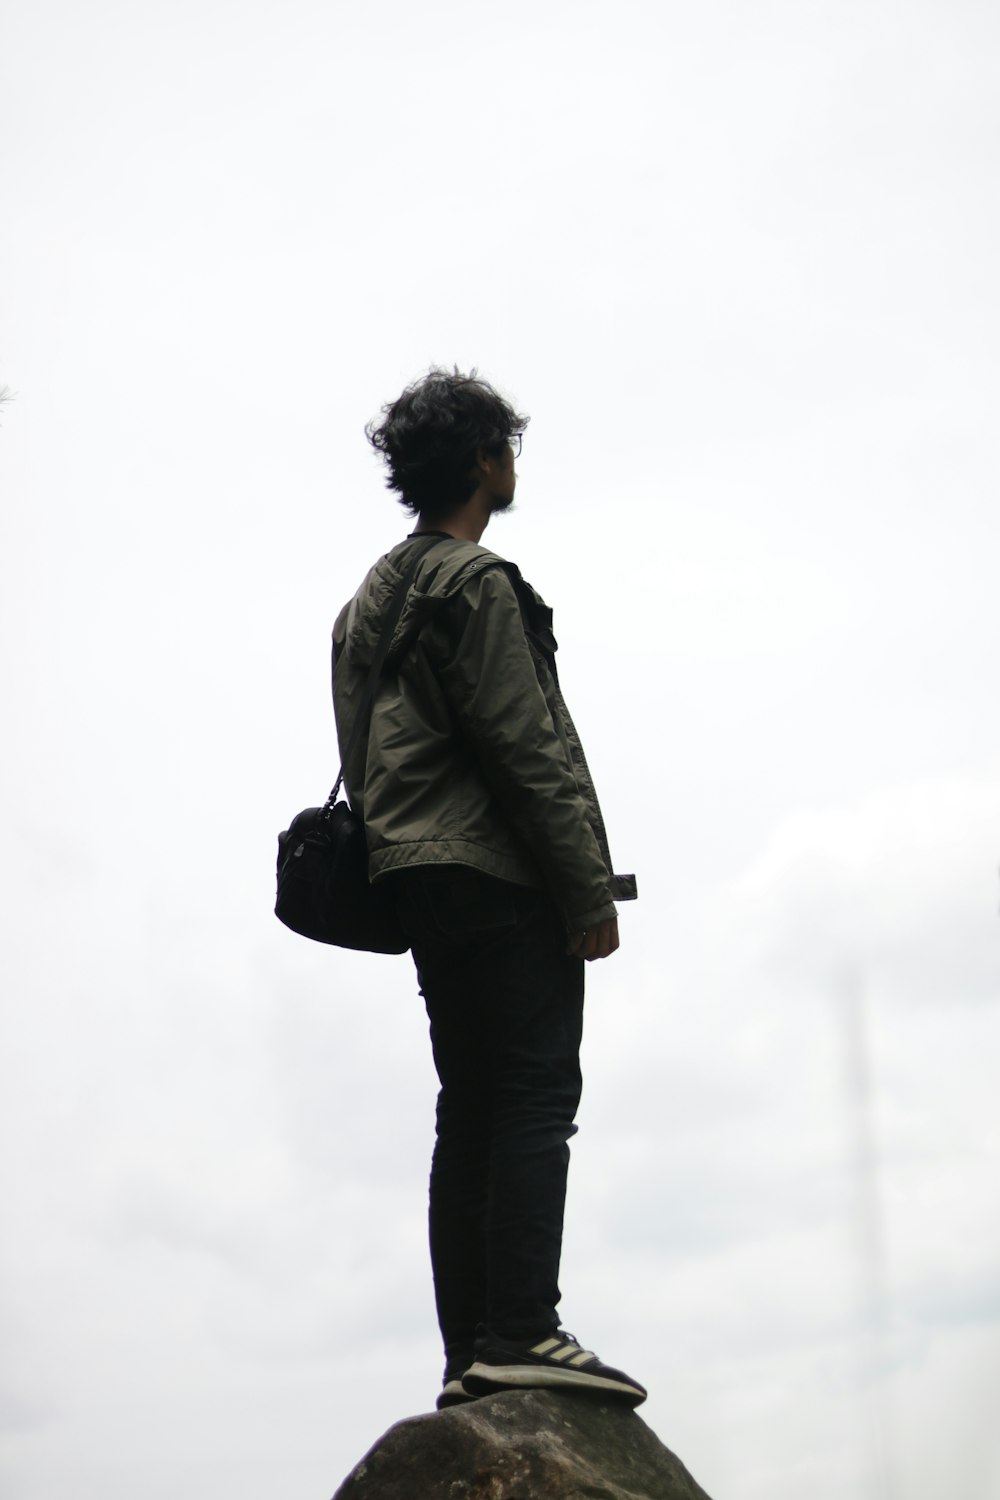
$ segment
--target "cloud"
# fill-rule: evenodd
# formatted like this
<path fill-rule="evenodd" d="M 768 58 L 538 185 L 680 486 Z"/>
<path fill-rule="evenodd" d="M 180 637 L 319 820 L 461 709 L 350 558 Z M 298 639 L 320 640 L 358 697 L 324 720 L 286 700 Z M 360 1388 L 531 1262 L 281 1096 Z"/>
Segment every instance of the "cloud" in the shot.
<path fill-rule="evenodd" d="M 997 872 L 1000 861 L 1000 781 L 948 779 L 909 782 L 879 790 L 848 806 L 799 810 L 785 816 L 757 860 L 730 884 L 726 896 L 746 927 L 754 927 L 760 962 L 787 982 L 827 983 L 846 968 L 864 971 L 865 980 L 896 999 L 929 1004 L 1000 1001 L 1000 937 Z"/>

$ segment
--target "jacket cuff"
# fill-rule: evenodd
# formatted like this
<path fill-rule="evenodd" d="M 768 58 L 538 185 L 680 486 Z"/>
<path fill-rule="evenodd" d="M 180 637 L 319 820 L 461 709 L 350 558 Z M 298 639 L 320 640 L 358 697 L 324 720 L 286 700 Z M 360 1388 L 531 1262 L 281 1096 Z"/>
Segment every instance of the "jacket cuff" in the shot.
<path fill-rule="evenodd" d="M 603 906 L 567 919 L 567 930 L 570 935 L 575 935 L 598 925 L 617 916 L 617 910 L 613 902 L 608 902 Z"/>

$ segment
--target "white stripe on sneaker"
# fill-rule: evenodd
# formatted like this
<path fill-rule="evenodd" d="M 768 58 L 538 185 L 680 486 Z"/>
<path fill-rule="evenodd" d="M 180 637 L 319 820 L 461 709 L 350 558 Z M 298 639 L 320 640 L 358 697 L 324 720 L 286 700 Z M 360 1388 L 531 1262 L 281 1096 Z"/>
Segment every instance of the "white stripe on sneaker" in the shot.
<path fill-rule="evenodd" d="M 547 1355 L 560 1347 L 561 1341 L 556 1338 L 548 1338 L 537 1345 L 532 1347 L 530 1352 L 541 1356 Z"/>
<path fill-rule="evenodd" d="M 597 1359 L 596 1355 L 589 1351 L 583 1350 L 576 1342 L 568 1342 L 552 1337 L 531 1348 L 530 1352 L 540 1357 L 567 1365 L 579 1365 Z"/>

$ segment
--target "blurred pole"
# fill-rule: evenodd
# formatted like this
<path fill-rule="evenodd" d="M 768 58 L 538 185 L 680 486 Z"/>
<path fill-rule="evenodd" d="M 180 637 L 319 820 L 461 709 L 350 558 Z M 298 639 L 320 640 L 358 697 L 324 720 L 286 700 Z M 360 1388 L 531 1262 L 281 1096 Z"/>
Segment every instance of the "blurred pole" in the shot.
<path fill-rule="evenodd" d="M 868 1478 L 868 1492 L 873 1500 L 899 1500 L 893 1416 L 888 1275 L 874 1110 L 875 1101 L 866 988 L 859 964 L 845 964 L 834 977 L 834 997 L 843 1040 L 849 1151 L 849 1178 L 851 1193 L 850 1225 L 857 1304 L 857 1394 Z"/>

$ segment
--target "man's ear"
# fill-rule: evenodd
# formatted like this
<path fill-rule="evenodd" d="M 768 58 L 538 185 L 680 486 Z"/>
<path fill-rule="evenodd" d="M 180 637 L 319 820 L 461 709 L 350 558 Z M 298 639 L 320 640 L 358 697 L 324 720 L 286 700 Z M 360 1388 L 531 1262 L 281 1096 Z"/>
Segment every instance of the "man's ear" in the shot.
<path fill-rule="evenodd" d="M 497 456 L 480 447 L 476 449 L 470 477 L 475 478 L 477 482 L 483 478 L 490 478 L 494 473 L 498 461 Z"/>

